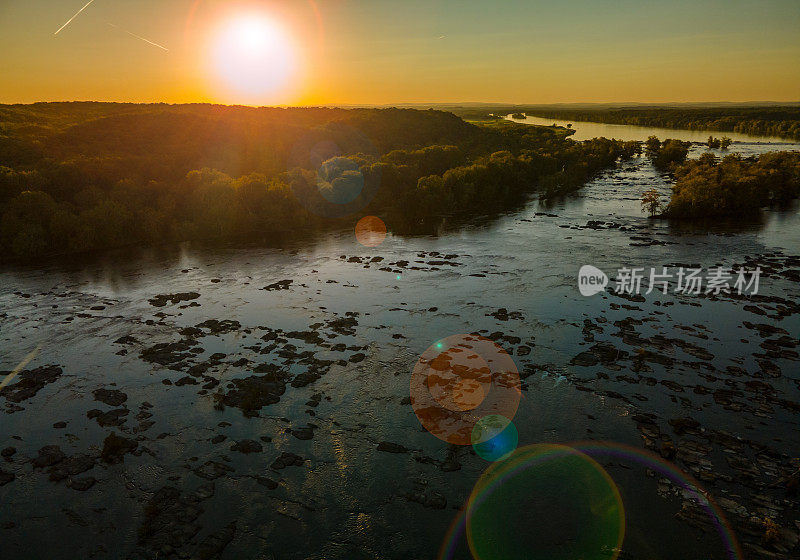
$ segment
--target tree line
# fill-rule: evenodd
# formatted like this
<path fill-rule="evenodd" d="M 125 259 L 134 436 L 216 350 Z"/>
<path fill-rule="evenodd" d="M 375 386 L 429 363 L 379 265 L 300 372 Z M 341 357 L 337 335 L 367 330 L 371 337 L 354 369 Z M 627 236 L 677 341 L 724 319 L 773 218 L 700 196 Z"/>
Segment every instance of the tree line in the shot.
<path fill-rule="evenodd" d="M 768 152 L 755 157 L 745 158 L 737 154 L 727 155 L 720 159 L 709 153 L 705 153 L 695 160 L 690 160 L 675 168 L 674 173 L 676 181 L 672 189 L 672 195 L 665 212 L 665 216 L 679 218 L 731 217 L 746 217 L 756 215 L 763 207 L 781 207 L 800 196 L 800 152 Z"/>
<path fill-rule="evenodd" d="M 0 107 L 0 259 L 96 250 L 133 244 L 151 244 L 192 239 L 263 239 L 275 235 L 294 235 L 348 224 L 367 212 L 384 215 L 409 230 L 438 216 L 475 215 L 515 204 L 537 188 L 548 196 L 573 191 L 594 173 L 638 152 L 638 143 L 601 139 L 578 143 L 569 139 L 567 130 L 499 122 L 477 126 L 444 111 L 400 109 L 293 109 L 230 107 L 206 105 L 151 105 L 88 103 L 54 103 Z"/>

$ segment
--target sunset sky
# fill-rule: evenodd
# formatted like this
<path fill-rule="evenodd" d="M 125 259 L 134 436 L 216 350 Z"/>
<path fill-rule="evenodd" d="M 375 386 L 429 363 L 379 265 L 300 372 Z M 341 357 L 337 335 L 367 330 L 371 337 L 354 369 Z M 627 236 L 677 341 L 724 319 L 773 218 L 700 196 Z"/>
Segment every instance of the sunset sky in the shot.
<path fill-rule="evenodd" d="M 800 3 L 796 0 L 730 1 L 589 1 L 357 0 L 236 1 L 193 0 L 95 0 L 57 35 L 53 34 L 89 0 L 0 0 L 0 103 L 60 100 L 84 100 L 245 103 L 255 105 L 286 104 L 383 104 L 413 102 L 472 102 L 553 103 L 557 102 L 800 101 Z"/>

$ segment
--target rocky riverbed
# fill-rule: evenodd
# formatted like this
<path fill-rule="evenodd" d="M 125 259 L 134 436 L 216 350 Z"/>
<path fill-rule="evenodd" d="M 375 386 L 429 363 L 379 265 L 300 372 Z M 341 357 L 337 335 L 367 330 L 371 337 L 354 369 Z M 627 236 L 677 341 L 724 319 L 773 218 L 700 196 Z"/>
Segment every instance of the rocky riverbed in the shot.
<path fill-rule="evenodd" d="M 389 238 L 378 248 L 363 248 L 346 231 L 284 248 L 180 248 L 5 270 L 0 275 L 1 380 L 30 352 L 33 357 L 1 392 L 0 533 L 9 556 L 60 558 L 433 558 L 487 463 L 469 448 L 445 444 L 422 429 L 410 405 L 409 380 L 418 356 L 433 343 L 456 333 L 477 333 L 496 342 L 515 359 L 524 395 L 515 419 L 520 446 L 542 442 L 613 441 L 651 452 L 694 481 L 718 506 L 747 558 L 792 558 L 798 555 L 800 470 L 800 361 L 800 218 L 796 210 L 766 214 L 762 223 L 698 230 L 644 219 L 637 208 L 641 190 L 669 185 L 643 158 L 592 181 L 577 197 L 545 206 L 535 201 L 513 215 L 448 230 L 438 237 Z M 649 464 L 612 456 L 597 458 L 621 490 L 628 524 L 622 558 L 730 558 L 717 522 L 688 492 Z M 585 298 L 577 290 L 577 269 L 591 263 L 613 276 L 619 267 L 739 266 L 762 268 L 759 295 L 616 294 L 612 290 Z M 454 556 L 470 557 L 462 542 Z"/>

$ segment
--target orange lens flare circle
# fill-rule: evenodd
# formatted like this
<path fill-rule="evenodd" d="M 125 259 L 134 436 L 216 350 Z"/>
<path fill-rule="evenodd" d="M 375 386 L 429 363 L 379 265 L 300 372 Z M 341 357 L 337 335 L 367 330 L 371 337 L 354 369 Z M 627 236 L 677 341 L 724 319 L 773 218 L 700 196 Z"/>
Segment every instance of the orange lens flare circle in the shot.
<path fill-rule="evenodd" d="M 355 227 L 355 236 L 357 241 L 362 245 L 368 247 L 375 247 L 381 245 L 385 239 L 387 232 L 387 228 L 383 220 L 376 216 L 365 216 L 358 221 Z"/>
<path fill-rule="evenodd" d="M 501 415 L 511 420 L 515 416 L 521 396 L 520 377 L 515 363 L 506 351 L 493 341 L 475 334 L 459 334 L 445 338 L 430 346 L 419 358 L 413 369 L 410 384 L 411 405 L 420 422 L 431 434 L 449 443 L 459 445 L 471 445 L 473 430 L 476 424 L 487 415 Z"/>

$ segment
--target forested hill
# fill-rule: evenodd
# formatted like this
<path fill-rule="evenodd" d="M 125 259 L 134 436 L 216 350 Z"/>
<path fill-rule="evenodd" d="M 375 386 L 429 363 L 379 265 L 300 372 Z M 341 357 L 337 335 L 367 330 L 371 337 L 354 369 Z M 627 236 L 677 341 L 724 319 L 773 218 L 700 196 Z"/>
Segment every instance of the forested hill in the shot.
<path fill-rule="evenodd" d="M 563 120 L 584 121 L 681 129 L 710 130 L 724 132 L 739 132 L 753 135 L 772 136 L 800 140 L 800 106 L 772 107 L 725 107 L 635 108 L 629 107 L 594 109 L 551 108 L 531 106 L 532 107 L 515 107 L 513 111 L 521 111 L 533 116 Z"/>
<path fill-rule="evenodd" d="M 552 194 L 576 188 L 595 172 L 638 150 L 638 145 L 601 139 L 580 143 L 569 140 L 567 129 L 498 123 L 472 125 L 451 113 L 437 110 L 305 108 L 260 108 L 199 105 L 80 103 L 44 103 L 29 105 L 0 106 L 0 260 L 196 238 L 263 238 L 277 231 L 286 236 L 328 227 L 341 227 L 341 219 L 356 219 L 366 212 L 392 214 L 394 230 L 419 224 L 432 217 L 457 214 L 474 215 L 511 204 L 538 187 Z"/>
<path fill-rule="evenodd" d="M 382 153 L 392 149 L 441 143 L 451 144 L 475 141 L 478 130 L 449 113 L 434 111 L 315 108 L 255 108 L 239 106 L 89 103 L 40 103 L 32 105 L 0 106 L 0 161 L 5 165 L 30 164 L 42 159 L 99 158 L 113 157 L 170 160 L 174 172 L 179 174 L 208 164 L 230 173 L 258 172 L 273 173 L 283 170 L 292 150 L 310 142 L 323 139 L 335 141 L 344 153 L 377 151 Z"/>

